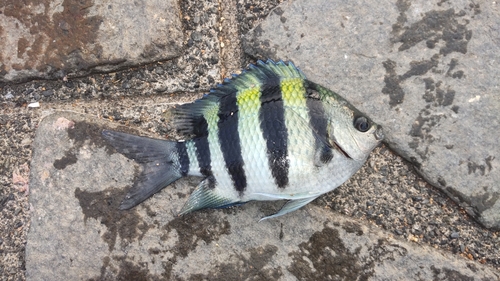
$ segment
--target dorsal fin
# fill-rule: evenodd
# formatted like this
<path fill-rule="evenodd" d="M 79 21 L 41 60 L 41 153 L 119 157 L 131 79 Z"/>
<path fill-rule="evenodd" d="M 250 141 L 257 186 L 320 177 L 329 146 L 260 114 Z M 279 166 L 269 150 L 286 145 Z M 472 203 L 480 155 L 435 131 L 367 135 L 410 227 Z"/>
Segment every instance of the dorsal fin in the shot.
<path fill-rule="evenodd" d="M 198 131 L 197 127 L 201 124 L 208 113 L 213 114 L 218 110 L 220 100 L 229 95 L 237 95 L 238 92 L 265 85 L 277 86 L 282 80 L 298 78 L 306 79 L 305 75 L 290 61 L 286 63 L 280 60 L 277 63 L 270 59 L 265 62 L 259 60 L 256 64 L 252 64 L 239 75 L 233 74 L 231 78 L 224 79 L 223 83 L 218 85 L 202 98 L 192 103 L 182 105 L 174 109 L 174 124 L 179 132 L 188 135 L 203 136 L 203 131 Z"/>

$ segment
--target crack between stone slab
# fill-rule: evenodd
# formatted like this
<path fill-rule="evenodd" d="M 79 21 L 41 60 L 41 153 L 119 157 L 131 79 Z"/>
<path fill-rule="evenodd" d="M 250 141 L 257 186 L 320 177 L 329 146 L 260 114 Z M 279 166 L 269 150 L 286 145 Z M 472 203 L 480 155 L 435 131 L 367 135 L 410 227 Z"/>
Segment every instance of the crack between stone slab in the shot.
<path fill-rule="evenodd" d="M 220 45 L 219 54 L 220 58 L 221 78 L 229 77 L 233 74 L 236 74 L 242 68 L 243 54 L 241 40 L 239 32 L 237 17 L 237 4 L 235 0 L 230 0 L 226 1 L 218 0 L 219 10 L 219 41 Z"/>

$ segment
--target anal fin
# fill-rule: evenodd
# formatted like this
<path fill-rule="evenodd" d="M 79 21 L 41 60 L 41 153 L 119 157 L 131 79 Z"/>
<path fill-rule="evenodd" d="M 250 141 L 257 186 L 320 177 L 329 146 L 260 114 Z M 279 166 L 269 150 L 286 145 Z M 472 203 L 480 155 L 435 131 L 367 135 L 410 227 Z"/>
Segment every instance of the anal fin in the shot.
<path fill-rule="evenodd" d="M 215 179 L 211 176 L 200 182 L 200 183 L 190 196 L 186 203 L 178 214 L 180 216 L 198 210 L 208 208 L 222 208 L 227 207 L 239 202 L 232 199 L 227 198 L 218 194 L 215 186 Z"/>
<path fill-rule="evenodd" d="M 277 213 L 269 216 L 267 216 L 259 220 L 259 222 L 263 221 L 264 220 L 281 216 L 288 213 L 296 210 L 306 205 L 318 197 L 319 196 L 312 196 L 314 197 L 309 197 L 300 199 L 292 200 L 288 201 Z"/>

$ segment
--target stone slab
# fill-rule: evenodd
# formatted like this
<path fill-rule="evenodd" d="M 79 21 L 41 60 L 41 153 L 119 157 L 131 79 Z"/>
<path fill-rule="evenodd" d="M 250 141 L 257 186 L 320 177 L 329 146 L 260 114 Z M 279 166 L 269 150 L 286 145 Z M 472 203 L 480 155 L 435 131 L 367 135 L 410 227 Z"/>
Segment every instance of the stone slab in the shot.
<path fill-rule="evenodd" d="M 149 1 L 97 0 L 93 1 L 59 0 L 27 1 L 7 0 L 0 3 L 0 81 L 21 81 L 33 78 L 61 78 L 67 76 L 83 75 L 95 71 L 110 71 L 129 66 L 170 59 L 181 54 L 183 43 L 183 34 L 181 22 L 179 17 L 180 13 L 177 1 L 167 1 L 159 0 Z"/>
<path fill-rule="evenodd" d="M 117 207 L 138 171 L 134 163 L 116 152 L 101 139 L 100 130 L 117 125 L 97 119 L 93 116 L 59 111 L 44 118 L 37 129 L 31 166 L 30 187 L 31 223 L 26 248 L 26 280 L 356 280 L 498 280 L 500 276 L 494 269 L 429 247 L 394 239 L 392 234 L 313 205 L 308 206 L 278 219 L 273 219 L 258 223 L 258 219 L 270 211 L 260 208 L 270 203 L 257 202 L 225 210 L 205 210 L 177 218 L 172 214 L 178 210 L 199 180 L 185 179 L 162 191 L 132 210 L 118 212 Z"/>
<path fill-rule="evenodd" d="M 306 74 L 308 78 L 326 86 L 342 95 L 384 127 L 387 144 L 402 156 L 413 163 L 420 174 L 432 184 L 442 190 L 487 228 L 500 230 L 500 153 L 497 142 L 500 137 L 500 101 L 498 94 L 500 87 L 500 67 L 500 6 L 499 2 L 447 1 L 408 1 L 404 0 L 358 1 L 292 0 L 281 4 L 258 26 L 247 34 L 243 44 L 246 53 L 259 58 L 277 58 L 293 60 Z"/>

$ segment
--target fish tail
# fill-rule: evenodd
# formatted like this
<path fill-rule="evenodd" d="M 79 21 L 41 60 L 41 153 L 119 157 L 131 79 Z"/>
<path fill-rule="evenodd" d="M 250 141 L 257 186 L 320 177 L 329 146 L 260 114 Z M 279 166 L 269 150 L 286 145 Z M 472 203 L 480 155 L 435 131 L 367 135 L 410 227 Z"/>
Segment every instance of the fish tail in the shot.
<path fill-rule="evenodd" d="M 114 131 L 103 130 L 102 135 L 118 152 L 135 161 L 140 164 L 142 169 L 141 173 L 136 179 L 133 186 L 125 197 L 120 206 L 121 210 L 129 209 L 134 207 L 165 187 L 187 174 L 186 161 L 187 157 L 185 149 L 184 143 L 138 136 Z"/>

